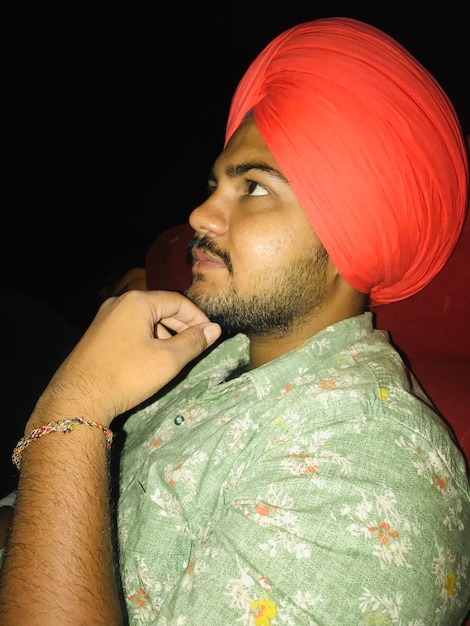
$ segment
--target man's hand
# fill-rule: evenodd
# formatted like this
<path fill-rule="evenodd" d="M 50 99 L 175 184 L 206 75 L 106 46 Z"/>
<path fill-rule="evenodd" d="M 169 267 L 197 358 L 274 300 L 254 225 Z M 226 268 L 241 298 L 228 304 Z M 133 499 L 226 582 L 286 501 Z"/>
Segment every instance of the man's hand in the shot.
<path fill-rule="evenodd" d="M 37 626 L 89 624 L 121 625 L 127 620 L 123 614 L 110 519 L 107 452 L 103 435 L 95 429 L 78 427 L 70 434 L 52 433 L 31 444 L 23 454 L 17 499 L 3 567 L 0 576 L 0 611 L 4 625 L 31 624 Z M 212 322 L 188 299 L 176 292 L 152 292 L 132 291 L 105 301 L 85 334 L 55 374 L 40 399 L 26 427 L 26 433 L 45 423 L 79 416 L 108 426 L 112 419 L 144 401 L 171 380 L 186 364 L 199 355 L 221 335 L 220 327 Z"/>
<path fill-rule="evenodd" d="M 184 296 L 176 292 L 158 291 L 145 292 L 135 290 L 106 300 L 101 306 L 95 318 L 81 339 L 50 381 L 25 429 L 26 433 L 46 422 L 79 416 L 97 421 L 106 426 L 117 416 L 135 407 L 160 389 L 179 373 L 184 366 L 198 356 L 218 339 L 221 333 L 220 327 L 210 321 L 200 309 Z"/>

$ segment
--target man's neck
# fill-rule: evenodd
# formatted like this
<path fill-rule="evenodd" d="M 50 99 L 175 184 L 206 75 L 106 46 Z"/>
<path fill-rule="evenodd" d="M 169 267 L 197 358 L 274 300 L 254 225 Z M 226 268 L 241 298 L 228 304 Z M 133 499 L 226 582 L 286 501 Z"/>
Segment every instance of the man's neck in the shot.
<path fill-rule="evenodd" d="M 254 369 L 291 351 L 304 343 L 325 328 L 333 324 L 360 314 L 364 312 L 364 307 L 352 307 L 348 311 L 338 310 L 334 315 L 330 310 L 328 315 L 320 314 L 307 322 L 301 323 L 297 323 L 295 329 L 292 328 L 281 336 L 279 333 L 261 336 L 249 337 L 250 341 L 250 361 L 247 369 Z"/>

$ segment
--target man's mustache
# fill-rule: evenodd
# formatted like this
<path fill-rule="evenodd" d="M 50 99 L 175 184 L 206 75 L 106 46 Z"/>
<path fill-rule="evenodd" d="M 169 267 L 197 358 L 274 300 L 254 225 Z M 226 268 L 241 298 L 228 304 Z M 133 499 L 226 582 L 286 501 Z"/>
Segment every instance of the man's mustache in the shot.
<path fill-rule="evenodd" d="M 201 251 L 207 252 L 224 263 L 231 274 L 232 270 L 232 266 L 229 254 L 220 249 L 209 237 L 205 236 L 203 237 L 194 237 L 187 243 L 187 260 L 191 265 L 193 262 L 193 250 L 196 248 Z"/>

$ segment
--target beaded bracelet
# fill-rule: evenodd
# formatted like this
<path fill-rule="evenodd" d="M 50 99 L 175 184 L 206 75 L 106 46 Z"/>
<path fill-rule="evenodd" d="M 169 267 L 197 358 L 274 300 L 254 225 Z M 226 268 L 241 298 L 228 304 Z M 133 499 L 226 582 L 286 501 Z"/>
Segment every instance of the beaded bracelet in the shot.
<path fill-rule="evenodd" d="M 108 451 L 111 446 L 113 434 L 109 429 L 98 423 L 93 421 L 87 421 L 80 417 L 70 419 L 66 419 L 49 423 L 34 430 L 28 435 L 20 439 L 13 451 L 12 456 L 12 462 L 19 470 L 21 466 L 22 455 L 25 450 L 33 440 L 52 432 L 60 432 L 69 433 L 76 426 L 81 424 L 101 429 L 105 435 Z"/>

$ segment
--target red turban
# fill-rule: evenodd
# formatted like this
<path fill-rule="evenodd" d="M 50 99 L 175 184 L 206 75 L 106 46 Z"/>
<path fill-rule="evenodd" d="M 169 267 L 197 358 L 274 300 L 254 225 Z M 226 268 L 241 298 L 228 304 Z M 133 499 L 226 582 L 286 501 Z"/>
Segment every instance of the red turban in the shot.
<path fill-rule="evenodd" d="M 383 304 L 403 299 L 419 291 L 441 270 L 457 241 L 465 218 L 468 188 L 468 163 L 461 129 L 453 106 L 437 82 L 419 62 L 395 40 L 374 27 L 350 18 L 325 18 L 298 25 L 280 34 L 260 53 L 247 70 L 234 94 L 226 129 L 226 144 L 248 112 L 252 111 L 258 130 L 292 187 L 311 224 L 341 275 L 358 291 L 370 294 L 371 304 Z"/>

